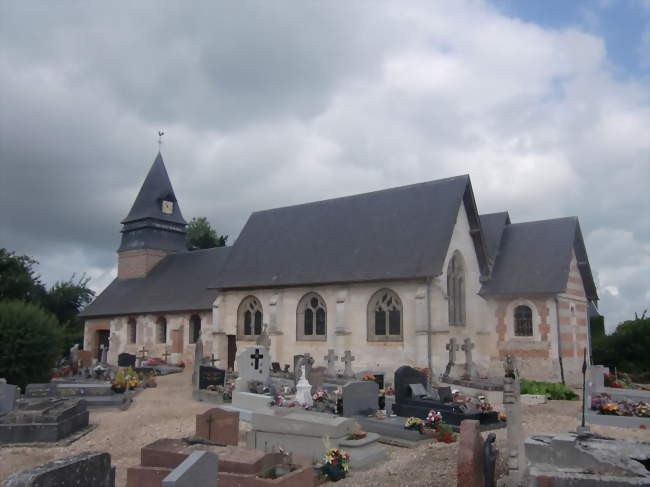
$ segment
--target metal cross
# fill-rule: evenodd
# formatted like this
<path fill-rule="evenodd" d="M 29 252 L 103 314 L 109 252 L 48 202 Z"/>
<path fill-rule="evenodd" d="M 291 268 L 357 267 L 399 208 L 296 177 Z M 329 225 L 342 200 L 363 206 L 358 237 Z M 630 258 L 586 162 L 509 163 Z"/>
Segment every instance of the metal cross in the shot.
<path fill-rule="evenodd" d="M 257 370 L 259 369 L 259 362 L 262 357 L 263 359 L 263 355 L 259 353 L 259 349 L 255 349 L 255 353 L 250 356 L 250 358 L 255 360 L 254 368 Z"/>
<path fill-rule="evenodd" d="M 171 354 L 168 352 L 168 348 L 166 346 L 165 351 L 165 352 L 166 353 L 162 354 L 165 359 L 165 362 L 167 362 L 167 356 L 168 358 Z"/>
<path fill-rule="evenodd" d="M 214 354 L 211 354 L 211 358 L 210 361 L 212 366 L 214 367 L 214 363 L 220 361 L 220 359 L 216 358 L 215 360 Z"/>
<path fill-rule="evenodd" d="M 139 352 L 143 355 L 140 357 L 143 361 L 145 359 L 145 355 L 148 351 L 144 348 L 144 345 L 140 351 Z"/>
<path fill-rule="evenodd" d="M 158 139 L 159 151 L 163 142 L 162 141 L 162 136 L 164 135 L 164 131 L 160 130 L 158 132 Z"/>
<path fill-rule="evenodd" d="M 209 415 L 207 419 L 206 418 L 206 422 L 208 425 L 208 440 L 212 440 L 211 435 L 211 426 L 214 421 L 214 419 L 212 415 Z"/>

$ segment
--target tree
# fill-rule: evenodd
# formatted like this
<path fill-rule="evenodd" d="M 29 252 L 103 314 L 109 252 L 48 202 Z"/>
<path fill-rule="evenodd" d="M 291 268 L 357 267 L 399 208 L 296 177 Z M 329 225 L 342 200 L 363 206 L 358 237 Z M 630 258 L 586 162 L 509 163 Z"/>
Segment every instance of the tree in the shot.
<path fill-rule="evenodd" d="M 650 372 L 650 329 L 650 318 L 644 313 L 639 317 L 635 312 L 635 319 L 626 321 L 618 325 L 613 334 L 592 337 L 592 352 L 594 363 L 616 368 L 618 371 L 639 374 L 637 373 Z"/>
<path fill-rule="evenodd" d="M 218 235 L 216 231 L 212 228 L 206 217 L 194 217 L 187 226 L 186 245 L 189 250 L 205 249 L 209 248 L 225 246 L 228 238 L 228 236 Z"/>
<path fill-rule="evenodd" d="M 0 248 L 0 300 L 21 300 L 37 304 L 42 303 L 46 291 L 44 285 L 40 282 L 39 277 L 35 275 L 33 268 L 38 262 L 30 257 L 25 255 L 18 255 L 4 248 Z"/>
<path fill-rule="evenodd" d="M 0 304 L 0 376 L 5 377 L 9 383 L 15 384 L 24 388 L 28 383 L 49 381 L 51 376 L 51 370 L 55 365 L 60 353 L 61 331 L 57 324 L 55 316 L 33 304 L 15 300 L 2 300 Z"/>

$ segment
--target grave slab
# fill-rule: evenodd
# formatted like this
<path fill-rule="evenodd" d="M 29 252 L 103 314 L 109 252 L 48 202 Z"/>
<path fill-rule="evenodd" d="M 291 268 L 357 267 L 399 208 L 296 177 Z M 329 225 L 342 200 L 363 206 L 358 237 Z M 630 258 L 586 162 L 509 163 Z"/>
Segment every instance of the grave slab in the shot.
<path fill-rule="evenodd" d="M 358 415 L 370 410 L 376 410 L 378 407 L 378 402 L 379 388 L 376 382 L 372 381 L 355 381 L 347 384 L 342 388 L 343 408 L 343 416 L 350 417 Z"/>
<path fill-rule="evenodd" d="M 162 487 L 218 487 L 218 456 L 208 451 L 201 450 L 193 452 L 162 481 Z"/>
<path fill-rule="evenodd" d="M 96 452 L 85 452 L 80 454 L 62 458 L 12 475 L 3 483 L 3 487 L 62 487 L 75 485 L 82 486 L 105 487 L 115 487 L 115 468 L 111 466 L 111 458 L 108 453 Z"/>
<path fill-rule="evenodd" d="M 355 440 L 344 439 L 339 442 L 339 447 L 350 454 L 350 467 L 355 470 L 366 470 L 376 465 L 388 457 L 385 447 L 379 443 L 380 435 L 376 433 L 367 433 L 366 438 Z"/>

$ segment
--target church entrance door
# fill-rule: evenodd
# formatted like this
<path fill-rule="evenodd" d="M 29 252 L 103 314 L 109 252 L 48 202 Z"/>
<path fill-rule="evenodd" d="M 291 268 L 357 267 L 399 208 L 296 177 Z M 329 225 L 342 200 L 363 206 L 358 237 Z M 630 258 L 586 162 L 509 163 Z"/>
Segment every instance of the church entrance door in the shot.
<path fill-rule="evenodd" d="M 102 345 L 108 349 L 109 345 L 110 330 L 97 330 L 97 347 L 96 354 L 98 362 L 101 361 L 102 349 Z"/>
<path fill-rule="evenodd" d="M 227 368 L 230 370 L 234 370 L 234 367 L 237 350 L 236 339 L 236 335 L 227 335 L 228 341 L 228 345 Z"/>

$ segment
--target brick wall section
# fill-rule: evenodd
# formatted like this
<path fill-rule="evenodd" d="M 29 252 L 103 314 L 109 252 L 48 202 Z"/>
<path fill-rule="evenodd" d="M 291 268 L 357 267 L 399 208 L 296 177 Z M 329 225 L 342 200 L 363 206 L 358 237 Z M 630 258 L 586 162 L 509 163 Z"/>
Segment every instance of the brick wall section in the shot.
<path fill-rule="evenodd" d="M 145 277 L 151 269 L 160 262 L 163 258 L 171 253 L 170 251 L 147 249 L 142 250 L 131 250 L 118 253 L 118 279 L 129 279 Z"/>

